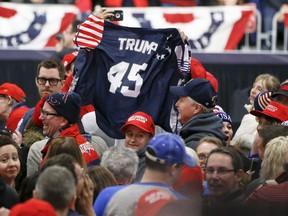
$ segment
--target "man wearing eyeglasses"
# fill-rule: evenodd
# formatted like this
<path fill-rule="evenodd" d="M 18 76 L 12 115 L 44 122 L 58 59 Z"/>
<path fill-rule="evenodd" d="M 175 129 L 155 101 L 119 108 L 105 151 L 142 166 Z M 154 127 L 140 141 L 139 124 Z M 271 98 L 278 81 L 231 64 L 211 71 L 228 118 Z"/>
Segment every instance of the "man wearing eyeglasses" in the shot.
<path fill-rule="evenodd" d="M 64 84 L 65 72 L 64 66 L 63 65 L 60 60 L 54 59 L 46 59 L 48 60 L 43 60 L 38 66 L 37 71 L 37 75 L 35 79 L 35 82 L 38 89 L 39 94 L 41 98 L 46 94 L 61 92 L 61 90 Z"/>
<path fill-rule="evenodd" d="M 59 93 L 49 94 L 46 98 L 43 106 L 40 111 L 39 121 L 41 119 L 43 126 L 43 135 L 51 138 L 70 136 L 75 138 L 78 144 L 84 159 L 87 165 L 92 165 L 96 164 L 99 157 L 96 151 L 90 142 L 85 138 L 81 135 L 79 127 L 77 123 L 80 121 L 81 100 L 79 95 L 73 92 L 69 93 Z M 33 160 L 32 154 L 36 154 L 36 149 L 30 148 L 28 155 L 27 163 L 27 167 L 28 175 L 31 174 L 31 168 L 36 169 L 37 171 L 37 167 L 31 167 L 36 165 L 32 160 Z M 41 151 L 43 158 L 44 160 L 50 146 L 50 141 L 49 139 L 45 146 Z M 42 146 L 35 143 L 32 145 L 37 145 L 40 147 Z"/>
<path fill-rule="evenodd" d="M 242 160 L 236 151 L 230 148 L 224 147 L 220 147 L 211 151 L 208 157 L 205 170 L 208 187 L 211 194 L 212 202 L 215 206 L 219 206 L 236 205 L 244 203 L 244 195 L 242 190 L 239 184 L 243 176 L 244 172 L 242 168 L 243 164 Z"/>
<path fill-rule="evenodd" d="M 38 89 L 38 91 L 40 98 L 48 94 L 56 93 L 61 92 L 61 90 L 64 85 L 65 71 L 64 67 L 60 60 L 56 59 L 46 59 L 44 60 L 38 64 L 36 77 L 35 78 L 35 83 Z M 22 135 L 24 131 L 28 121 L 32 118 L 34 112 L 34 108 L 31 108 L 24 116 L 17 126 L 18 131 L 19 131 Z"/>

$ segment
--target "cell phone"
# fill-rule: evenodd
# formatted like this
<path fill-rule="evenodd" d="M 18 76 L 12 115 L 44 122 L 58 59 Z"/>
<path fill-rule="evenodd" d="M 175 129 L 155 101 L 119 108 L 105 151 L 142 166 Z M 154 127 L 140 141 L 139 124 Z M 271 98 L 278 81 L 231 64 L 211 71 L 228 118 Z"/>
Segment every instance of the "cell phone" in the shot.
<path fill-rule="evenodd" d="M 283 172 L 278 176 L 275 178 L 275 180 L 278 184 L 288 181 L 288 173 L 285 171 Z"/>
<path fill-rule="evenodd" d="M 108 18 L 110 19 L 108 20 L 113 21 L 122 21 L 123 19 L 123 10 L 114 10 L 113 14 L 115 15 Z"/>

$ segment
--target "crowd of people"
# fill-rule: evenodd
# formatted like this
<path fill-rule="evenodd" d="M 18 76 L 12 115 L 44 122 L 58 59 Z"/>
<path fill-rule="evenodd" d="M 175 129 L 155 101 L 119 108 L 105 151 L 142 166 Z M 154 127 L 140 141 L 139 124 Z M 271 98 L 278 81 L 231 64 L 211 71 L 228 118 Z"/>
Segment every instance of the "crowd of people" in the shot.
<path fill-rule="evenodd" d="M 288 80 L 280 80 L 271 74 L 265 73 L 256 77 L 250 92 L 250 100 L 240 126 L 235 132 L 232 127 L 232 118 L 217 104 L 218 82 L 212 73 L 207 72 L 201 62 L 192 58 L 190 62 L 191 70 L 185 80 L 179 85 L 168 86 L 169 93 L 174 99 L 171 115 L 167 116 L 173 130 L 167 132 L 157 126 L 152 116 L 142 110 L 136 109 L 119 129 L 125 139 L 116 139 L 105 134 L 96 123 L 95 107 L 91 104 L 83 106 L 81 96 L 69 88 L 73 83 L 73 71 L 79 51 L 75 51 L 73 47 L 67 47 L 69 53 L 62 50 L 63 58 L 56 55 L 39 63 L 34 81 L 41 99 L 32 109 L 25 105 L 26 95 L 22 89 L 15 84 L 5 83 L 0 86 L 0 119 L 5 122 L 5 128 L 0 129 L 0 215 L 85 215 L 89 216 L 114 215 L 229 215 L 233 214 L 244 215 L 288 215 L 288 197 L 287 193 L 288 175 Z M 114 14 L 105 9 L 97 16 L 104 19 Z"/>

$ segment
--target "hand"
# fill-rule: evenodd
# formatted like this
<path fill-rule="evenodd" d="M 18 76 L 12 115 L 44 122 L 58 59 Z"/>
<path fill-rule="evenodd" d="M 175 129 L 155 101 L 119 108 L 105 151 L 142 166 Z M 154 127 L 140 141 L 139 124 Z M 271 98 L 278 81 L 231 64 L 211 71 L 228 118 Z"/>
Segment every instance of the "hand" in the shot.
<path fill-rule="evenodd" d="M 84 180 L 84 185 L 82 189 L 82 191 L 80 195 L 77 199 L 76 204 L 76 211 L 80 213 L 87 216 L 96 216 L 96 215 L 93 208 L 94 197 L 93 199 L 94 193 L 94 185 L 91 179 L 88 174 L 86 174 L 83 176 Z"/>
<path fill-rule="evenodd" d="M 10 210 L 3 207 L 1 207 L 0 210 L 0 216 L 8 216 L 10 212 Z"/>
<path fill-rule="evenodd" d="M 113 12 L 115 10 L 109 10 L 105 8 L 101 8 L 100 11 L 95 14 L 96 16 L 103 19 L 107 19 L 112 16 L 114 15 Z"/>
<path fill-rule="evenodd" d="M 182 41 L 188 40 L 188 36 L 182 31 L 179 29 L 178 30 L 181 37 Z"/>
<path fill-rule="evenodd" d="M 63 50 L 64 48 L 64 39 L 62 38 L 59 40 L 57 40 L 55 47 L 56 52 L 59 52 Z"/>
<path fill-rule="evenodd" d="M 13 140 L 20 146 L 22 142 L 22 135 L 19 131 L 15 131 L 12 135 Z"/>

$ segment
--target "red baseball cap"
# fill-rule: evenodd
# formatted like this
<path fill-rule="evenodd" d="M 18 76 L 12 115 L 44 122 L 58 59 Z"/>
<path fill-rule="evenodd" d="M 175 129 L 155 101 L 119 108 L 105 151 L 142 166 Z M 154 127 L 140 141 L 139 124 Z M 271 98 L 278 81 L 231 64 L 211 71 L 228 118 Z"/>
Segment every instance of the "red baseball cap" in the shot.
<path fill-rule="evenodd" d="M 14 84 L 8 82 L 3 84 L 0 87 L 0 95 L 6 95 L 12 97 L 14 99 L 18 102 L 24 102 L 26 100 L 26 96 L 24 92 L 21 88 Z"/>
<path fill-rule="evenodd" d="M 150 133 L 153 137 L 155 134 L 155 125 L 153 121 L 152 117 L 147 114 L 143 112 L 137 112 L 133 114 L 127 119 L 127 120 L 125 124 L 121 127 L 121 130 L 124 134 L 128 126 L 133 125 L 139 128 L 144 131 Z"/>
<path fill-rule="evenodd" d="M 57 215 L 54 209 L 51 204 L 45 201 L 37 199 L 31 199 L 23 203 L 18 204 L 12 207 L 9 216 L 28 216 L 26 215 L 33 216 L 43 216 L 41 215 L 50 216 L 55 216 Z"/>
<path fill-rule="evenodd" d="M 156 216 L 165 205 L 175 200 L 176 200 L 172 195 L 172 194 L 167 191 L 158 189 L 152 189 L 143 194 L 139 199 L 135 210 L 135 216 Z"/>
<path fill-rule="evenodd" d="M 276 119 L 282 122 L 288 120 L 288 106 L 278 103 L 274 101 L 270 101 L 270 102 L 263 111 L 255 110 L 250 111 L 250 115 L 251 114 L 255 116 L 260 117 L 261 115 L 265 115 Z"/>
<path fill-rule="evenodd" d="M 68 66 L 72 63 L 73 63 L 76 58 L 78 54 L 78 51 L 73 51 L 75 52 L 69 53 L 65 55 L 64 56 L 62 60 L 62 64 L 64 65 L 65 70 L 67 70 Z"/>

